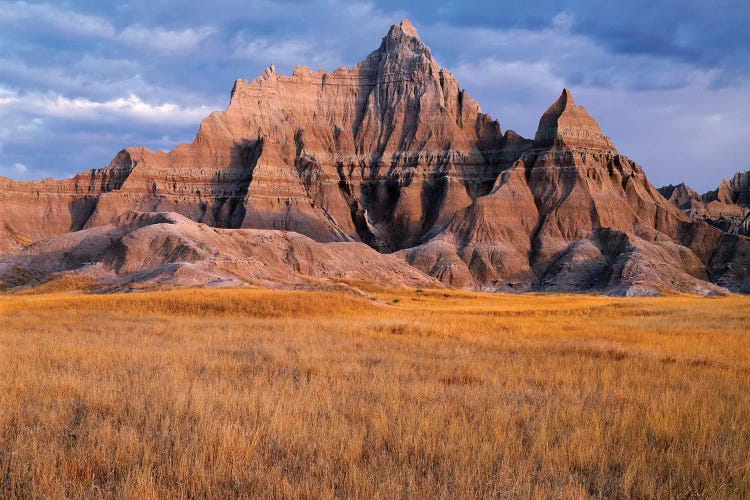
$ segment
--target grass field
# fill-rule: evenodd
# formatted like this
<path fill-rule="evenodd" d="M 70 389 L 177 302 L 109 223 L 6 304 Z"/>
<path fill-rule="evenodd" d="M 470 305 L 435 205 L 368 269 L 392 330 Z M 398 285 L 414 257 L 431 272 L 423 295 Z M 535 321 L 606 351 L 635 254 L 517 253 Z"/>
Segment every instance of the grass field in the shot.
<path fill-rule="evenodd" d="M 625 299 L 588 296 L 489 295 L 438 291 L 370 292 L 371 298 L 350 293 L 252 290 L 184 290 L 116 295 L 41 294 L 0 296 L 0 497 L 193 497 L 216 496 L 330 497 L 719 497 L 750 498 L 750 297 Z"/>

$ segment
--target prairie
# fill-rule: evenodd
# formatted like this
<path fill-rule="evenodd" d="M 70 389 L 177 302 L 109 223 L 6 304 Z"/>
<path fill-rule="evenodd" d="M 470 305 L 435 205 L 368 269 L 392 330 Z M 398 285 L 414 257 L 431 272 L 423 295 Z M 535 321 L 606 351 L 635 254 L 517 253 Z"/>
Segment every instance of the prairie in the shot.
<path fill-rule="evenodd" d="M 682 296 L 641 299 L 560 295 L 496 295 L 438 290 L 369 291 L 365 296 L 345 291 L 189 290 L 100 295 L 61 292 L 30 295 L 0 295 L 0 497 L 326 497 L 620 497 L 750 497 L 750 297 L 705 298 Z"/>

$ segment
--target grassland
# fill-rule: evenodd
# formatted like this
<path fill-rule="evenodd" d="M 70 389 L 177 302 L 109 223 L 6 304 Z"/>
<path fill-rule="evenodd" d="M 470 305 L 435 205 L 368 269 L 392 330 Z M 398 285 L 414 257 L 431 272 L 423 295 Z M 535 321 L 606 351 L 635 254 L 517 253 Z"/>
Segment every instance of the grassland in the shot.
<path fill-rule="evenodd" d="M 370 298 L 349 293 L 247 290 L 187 290 L 107 296 L 64 293 L 0 297 L 0 497 L 199 497 L 210 496 L 347 497 L 750 497 L 750 299 L 744 297 L 629 299 L 571 296 L 508 296 L 434 291 L 370 292 Z"/>

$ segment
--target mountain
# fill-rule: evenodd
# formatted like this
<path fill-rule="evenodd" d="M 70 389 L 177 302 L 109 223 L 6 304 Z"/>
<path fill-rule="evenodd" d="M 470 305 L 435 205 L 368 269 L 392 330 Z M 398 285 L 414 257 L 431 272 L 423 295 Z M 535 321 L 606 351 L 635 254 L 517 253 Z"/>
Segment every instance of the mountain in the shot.
<path fill-rule="evenodd" d="M 658 189 L 663 195 L 695 221 L 704 221 L 725 232 L 739 235 L 750 236 L 750 171 L 735 174 L 731 180 L 722 180 L 717 189 L 700 195 L 688 187 L 684 183 L 677 186 L 666 186 Z"/>
<path fill-rule="evenodd" d="M 693 210 L 703 208 L 703 202 L 702 198 L 699 194 L 684 183 L 681 183 L 677 185 L 669 185 L 661 187 L 658 190 L 665 198 L 671 202 L 681 210 L 689 213 Z"/>
<path fill-rule="evenodd" d="M 334 274 L 366 279 L 350 257 L 335 260 L 334 256 L 360 252 L 370 261 L 372 279 L 391 285 L 440 282 L 455 287 L 488 290 L 598 291 L 623 295 L 658 294 L 666 289 L 705 294 L 750 290 L 750 240 L 693 220 L 649 183 L 642 168 L 619 151 L 567 88 L 542 116 L 533 141 L 501 128 L 499 122 L 486 115 L 449 72 L 439 67 L 412 24 L 405 20 L 391 28 L 379 47 L 351 69 L 340 68 L 331 73 L 298 66 L 291 76 L 279 75 L 271 65 L 256 81 L 236 80 L 227 111 L 211 113 L 201 124 L 195 140 L 168 153 L 130 147 L 120 152 L 108 166 L 61 181 L 0 181 L 0 252 L 0 279 L 10 288 L 41 282 L 54 273 L 92 273 L 96 278 L 123 286 L 154 270 L 152 259 L 163 271 L 201 264 L 202 284 L 228 279 L 215 265 L 226 255 L 253 257 L 257 253 L 274 252 L 273 270 L 296 259 L 282 240 L 304 241 L 308 277 L 320 277 L 319 263 L 330 260 Z M 155 257 L 118 268 L 131 219 L 179 221 L 148 224 L 148 249 Z M 264 268 L 238 271 L 233 279 L 248 283 L 267 274 L 266 282 L 285 283 L 281 273 Z M 177 239 L 184 247 L 194 240 L 214 252 L 173 252 Z M 98 241 L 96 249 L 80 259 L 64 261 L 87 241 Z M 176 272 L 173 284 L 195 283 Z M 51 260 L 65 265 L 41 265 Z M 263 231 L 277 231 L 271 239 Z M 26 266 L 26 274 L 12 271 Z"/>
<path fill-rule="evenodd" d="M 500 174 L 492 190 L 460 214 L 435 238 L 406 252 L 407 261 L 452 285 L 492 290 L 602 291 L 620 294 L 650 294 L 666 288 L 702 293 L 716 289 L 707 282 L 711 275 L 695 253 L 682 245 L 681 234 L 689 223 L 686 216 L 663 198 L 649 182 L 640 166 L 617 151 L 585 109 L 576 104 L 566 88 L 559 98 L 542 116 L 533 144 L 522 153 L 514 164 Z"/>
<path fill-rule="evenodd" d="M 297 67 L 291 77 L 278 75 L 272 66 L 253 82 L 236 81 L 227 111 L 213 113 L 202 122 L 195 141 L 167 153 L 138 148 L 123 149 L 107 168 L 78 175 L 75 179 L 38 185 L 11 181 L 0 188 L 4 194 L 3 206 L 14 204 L 10 197 L 23 198 L 23 213 L 4 215 L 4 222 L 18 234 L 34 240 L 63 232 L 104 224 L 125 210 L 173 211 L 215 227 L 280 229 L 299 232 L 319 241 L 363 241 L 386 252 L 410 246 L 436 224 L 444 221 L 490 189 L 499 171 L 513 160 L 503 156 L 503 145 L 521 140 L 514 134 L 504 138 L 498 123 L 480 112 L 479 105 L 464 92 L 449 71 L 439 68 L 411 24 L 407 20 L 392 27 L 379 48 L 352 69 L 341 68 L 332 73 Z M 28 209 L 32 220 L 21 221 Z M 5 249 L 13 249 L 5 238 Z"/>
<path fill-rule="evenodd" d="M 735 204 L 744 208 L 750 208 L 750 171 L 736 173 L 731 180 L 723 180 L 715 191 L 708 192 L 703 195 L 703 200 L 707 202 L 716 201 L 726 204 Z"/>

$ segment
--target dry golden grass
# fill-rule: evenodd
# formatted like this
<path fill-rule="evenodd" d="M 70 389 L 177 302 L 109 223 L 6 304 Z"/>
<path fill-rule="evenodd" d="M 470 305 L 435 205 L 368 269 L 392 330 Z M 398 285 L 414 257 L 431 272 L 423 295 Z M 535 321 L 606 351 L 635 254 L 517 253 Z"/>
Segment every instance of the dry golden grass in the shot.
<path fill-rule="evenodd" d="M 109 296 L 64 294 L 0 297 L 0 497 L 202 497 L 206 496 L 371 497 L 750 497 L 750 299 L 744 297 L 631 299 L 583 296 L 488 295 L 437 291 L 372 292 L 373 299 L 344 293 L 248 290 L 187 290 Z"/>

